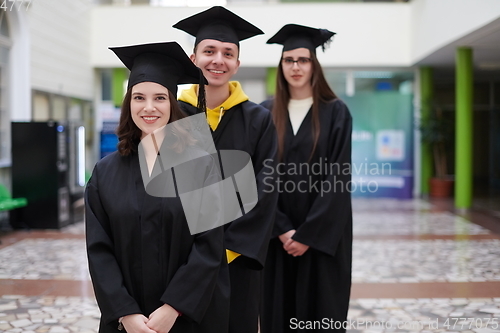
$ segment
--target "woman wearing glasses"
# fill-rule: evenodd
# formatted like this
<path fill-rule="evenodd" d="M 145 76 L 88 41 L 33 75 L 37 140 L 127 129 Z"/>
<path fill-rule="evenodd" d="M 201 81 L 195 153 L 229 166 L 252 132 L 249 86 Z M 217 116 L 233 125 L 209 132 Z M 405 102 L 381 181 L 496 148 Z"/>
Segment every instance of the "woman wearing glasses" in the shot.
<path fill-rule="evenodd" d="M 345 331 L 351 284 L 352 232 L 352 216 L 350 191 L 351 171 L 351 143 L 352 119 L 348 108 L 335 94 L 327 83 L 316 55 L 316 48 L 329 43 L 334 33 L 326 30 L 291 24 L 287 24 L 266 43 L 283 45 L 282 56 L 277 71 L 276 95 L 261 104 L 271 110 L 278 135 L 278 147 L 279 157 L 278 172 L 281 178 L 274 189 L 279 192 L 278 208 L 264 273 L 263 302 L 261 317 L 261 333 L 293 332 L 307 330 L 318 332 Z"/>

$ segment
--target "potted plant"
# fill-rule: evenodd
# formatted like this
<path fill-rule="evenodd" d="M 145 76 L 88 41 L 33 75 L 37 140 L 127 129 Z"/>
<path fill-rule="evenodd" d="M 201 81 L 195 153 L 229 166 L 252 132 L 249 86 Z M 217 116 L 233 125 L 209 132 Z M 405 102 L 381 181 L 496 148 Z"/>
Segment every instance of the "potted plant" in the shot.
<path fill-rule="evenodd" d="M 454 181 L 452 176 L 448 175 L 448 169 L 447 152 L 452 136 L 453 125 L 450 120 L 444 117 L 441 108 L 435 106 L 430 108 L 430 111 L 427 117 L 422 120 L 420 127 L 422 142 L 427 143 L 430 147 L 434 165 L 434 177 L 430 178 L 429 182 L 430 192 L 430 196 L 435 197 L 450 197 L 452 190 Z"/>

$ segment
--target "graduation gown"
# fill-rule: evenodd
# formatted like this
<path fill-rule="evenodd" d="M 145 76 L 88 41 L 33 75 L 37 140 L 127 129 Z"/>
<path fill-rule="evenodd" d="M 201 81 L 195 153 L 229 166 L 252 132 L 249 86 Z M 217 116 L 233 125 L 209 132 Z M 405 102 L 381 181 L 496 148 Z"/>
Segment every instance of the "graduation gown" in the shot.
<path fill-rule="evenodd" d="M 223 243 L 223 227 L 192 235 L 190 233 L 179 197 L 164 198 L 151 196 L 145 192 L 137 153 L 122 157 L 116 152 L 97 162 L 86 189 L 86 232 L 89 267 L 96 297 L 101 313 L 99 332 L 118 332 L 118 319 L 125 315 L 139 313 L 147 317 L 165 302 L 181 313 L 170 332 L 215 333 L 227 331 L 229 288 L 228 274 Z"/>
<path fill-rule="evenodd" d="M 272 190 L 271 184 L 275 181 L 274 165 L 276 160 L 277 146 L 276 133 L 270 112 L 261 106 L 250 101 L 245 101 L 226 110 L 216 130 L 212 132 L 216 150 L 240 150 L 248 153 L 251 157 L 256 179 L 258 196 L 258 203 L 251 211 L 225 226 L 225 247 L 242 255 L 229 264 L 231 285 L 230 328 L 229 332 L 244 333 L 257 333 L 259 303 L 261 270 L 264 266 L 274 219 L 278 193 Z M 179 101 L 180 108 L 188 115 L 194 115 L 198 110 L 187 102 Z"/>
<path fill-rule="evenodd" d="M 278 166 L 279 174 L 279 196 L 277 213 L 264 274 L 263 291 L 263 307 L 261 315 L 261 333 L 272 333 L 306 331 L 311 332 L 331 331 L 335 326 L 307 327 L 307 321 L 321 320 L 327 319 L 328 323 L 345 321 L 347 317 L 351 283 L 352 241 L 352 219 L 351 198 L 348 185 L 350 180 L 352 118 L 347 107 L 342 101 L 338 99 L 332 102 L 320 104 L 319 112 L 320 136 L 314 155 L 309 159 L 313 148 L 312 125 L 312 109 L 307 114 L 295 136 L 289 118 L 286 130 L 283 160 Z M 295 258 L 287 254 L 278 236 L 292 229 L 297 230 L 292 239 L 311 247 L 301 256 Z M 272 110 L 272 101 L 264 101 L 263 105 Z"/>

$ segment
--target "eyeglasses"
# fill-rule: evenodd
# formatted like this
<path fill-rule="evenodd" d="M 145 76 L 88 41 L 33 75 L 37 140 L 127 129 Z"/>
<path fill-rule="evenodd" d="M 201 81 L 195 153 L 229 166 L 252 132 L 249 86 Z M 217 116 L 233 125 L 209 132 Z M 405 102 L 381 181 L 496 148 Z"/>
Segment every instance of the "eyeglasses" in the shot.
<path fill-rule="evenodd" d="M 299 66 L 308 64 L 311 62 L 311 58 L 304 57 L 300 57 L 296 60 L 290 57 L 285 57 L 287 58 L 282 58 L 282 62 L 284 65 L 292 67 L 296 62 Z"/>

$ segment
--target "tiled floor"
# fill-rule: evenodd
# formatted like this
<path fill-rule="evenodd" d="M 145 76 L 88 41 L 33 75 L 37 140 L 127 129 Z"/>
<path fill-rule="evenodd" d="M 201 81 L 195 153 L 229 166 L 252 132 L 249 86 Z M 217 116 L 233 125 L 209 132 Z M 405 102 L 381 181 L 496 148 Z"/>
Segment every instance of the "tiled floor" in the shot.
<path fill-rule="evenodd" d="M 360 240 L 355 240 L 353 246 L 353 283 L 360 283 L 367 282 L 376 283 L 382 282 L 389 283 L 449 282 L 473 282 L 500 281 L 500 239 L 491 239 L 489 240 Z"/>
<path fill-rule="evenodd" d="M 89 280 L 89 276 L 85 248 L 85 239 L 24 239 L 0 250 L 0 262 L 10 264 L 0 267 L 0 279 L 51 280 Z"/>
<path fill-rule="evenodd" d="M 444 201 L 371 199 L 354 199 L 353 204 L 354 209 L 353 276 L 352 298 L 347 325 L 348 332 L 378 333 L 387 332 L 462 332 L 490 333 L 500 331 L 500 219 L 475 212 L 460 217 L 448 210 L 451 203 Z M 75 333 L 97 332 L 99 311 L 94 300 L 87 267 L 83 223 L 78 223 L 57 231 L 17 231 L 2 234 L 0 248 L 0 332 Z M 333 329 L 335 324 L 326 320 L 320 323 L 304 323 Z"/>
<path fill-rule="evenodd" d="M 100 313 L 94 299 L 86 297 L 40 296 L 21 296 L 7 295 L 0 298 L 0 325 L 0 331 L 13 332 L 67 333 L 71 332 L 94 333 L 98 324 Z"/>

